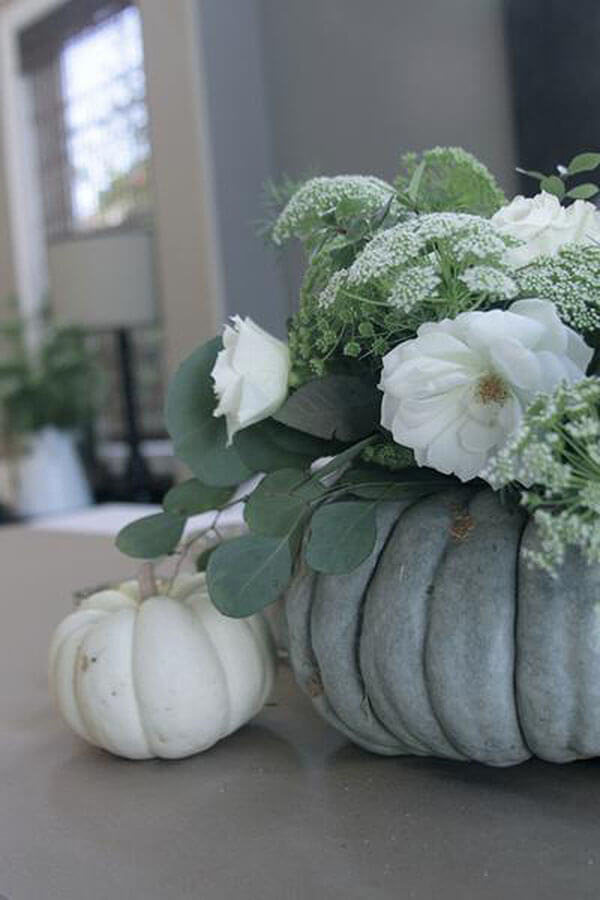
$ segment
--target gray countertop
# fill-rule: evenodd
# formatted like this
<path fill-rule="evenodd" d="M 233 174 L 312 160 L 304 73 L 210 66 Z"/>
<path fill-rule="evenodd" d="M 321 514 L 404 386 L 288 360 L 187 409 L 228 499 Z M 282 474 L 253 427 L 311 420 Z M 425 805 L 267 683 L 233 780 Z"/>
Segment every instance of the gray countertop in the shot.
<path fill-rule="evenodd" d="M 0 894 L 11 900 L 307 900 L 521 900 L 597 900 L 600 895 L 600 764 L 591 762 L 560 767 L 533 761 L 508 771 L 434 760 L 376 758 L 354 747 L 317 718 L 283 666 L 273 700 L 253 723 L 206 753 L 180 762 L 127 762 L 88 747 L 68 732 L 54 713 L 48 698 L 45 669 L 47 647 L 53 627 L 70 608 L 73 589 L 130 573 L 130 564 L 113 549 L 110 539 L 0 528 Z"/>

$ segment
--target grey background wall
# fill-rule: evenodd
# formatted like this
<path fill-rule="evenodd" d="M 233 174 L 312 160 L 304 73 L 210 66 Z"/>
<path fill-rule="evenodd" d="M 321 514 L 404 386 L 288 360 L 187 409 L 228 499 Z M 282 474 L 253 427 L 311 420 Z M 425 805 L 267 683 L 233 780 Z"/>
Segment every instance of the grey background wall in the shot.
<path fill-rule="evenodd" d="M 257 241 L 252 224 L 260 215 L 260 186 L 268 176 L 301 176 L 314 169 L 323 173 L 372 172 L 392 179 L 402 151 L 444 144 L 464 145 L 489 165 L 509 192 L 514 189 L 514 143 L 501 0 L 288 0 L 198 0 L 205 59 L 220 235 L 222 241 L 228 311 L 250 312 L 266 327 L 281 332 L 283 319 L 294 306 L 301 266 L 297 253 L 287 254 L 283 268 L 274 266 L 273 258 Z"/>
<path fill-rule="evenodd" d="M 272 331 L 282 335 L 285 331 L 285 322 L 291 311 L 289 292 L 286 287 L 283 270 L 274 253 L 258 235 L 258 223 L 264 212 L 262 201 L 264 184 L 278 169 L 273 158 L 273 133 L 274 117 L 266 90 L 261 12 L 257 0 L 200 0 L 200 32 L 204 61 L 205 87 L 207 97 L 218 230 L 220 239 L 226 308 L 228 313 L 246 313 Z"/>
<path fill-rule="evenodd" d="M 9 222 L 10 222 L 8 200 L 6 185 L 5 170 L 2 137 L 2 126 L 0 122 L 0 316 L 2 316 L 4 301 L 15 293 L 15 278 Z"/>
<path fill-rule="evenodd" d="M 438 144 L 460 144 L 478 154 L 511 188 L 514 151 L 502 17 L 502 0 L 290 0 L 258 0 L 264 37 L 266 83 L 269 95 L 276 166 L 298 174 L 310 163 L 326 171 L 372 171 L 389 178 L 396 172 L 399 154 L 406 149 L 421 149 Z"/>

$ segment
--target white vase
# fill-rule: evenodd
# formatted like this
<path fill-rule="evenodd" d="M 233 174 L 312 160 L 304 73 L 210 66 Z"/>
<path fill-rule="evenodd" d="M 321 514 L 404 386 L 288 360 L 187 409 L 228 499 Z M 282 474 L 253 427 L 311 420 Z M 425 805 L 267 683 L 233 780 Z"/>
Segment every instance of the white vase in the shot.
<path fill-rule="evenodd" d="M 29 437 L 25 451 L 18 463 L 17 511 L 21 516 L 28 517 L 50 515 L 69 511 L 91 505 L 92 498 L 88 481 L 71 432 L 48 426 Z"/>

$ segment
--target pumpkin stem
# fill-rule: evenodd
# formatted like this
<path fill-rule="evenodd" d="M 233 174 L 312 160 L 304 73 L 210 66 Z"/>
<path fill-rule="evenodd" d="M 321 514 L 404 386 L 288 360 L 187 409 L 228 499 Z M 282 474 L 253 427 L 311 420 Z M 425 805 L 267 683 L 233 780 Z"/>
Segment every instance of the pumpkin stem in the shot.
<path fill-rule="evenodd" d="M 159 592 L 158 589 L 155 574 L 153 562 L 146 562 L 142 564 L 138 573 L 138 582 L 141 602 L 153 596 L 157 596 Z"/>

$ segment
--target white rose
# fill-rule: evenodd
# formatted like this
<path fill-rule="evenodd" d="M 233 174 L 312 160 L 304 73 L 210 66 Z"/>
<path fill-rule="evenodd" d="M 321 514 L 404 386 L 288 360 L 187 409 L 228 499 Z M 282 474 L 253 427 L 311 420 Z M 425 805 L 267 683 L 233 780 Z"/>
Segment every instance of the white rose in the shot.
<path fill-rule="evenodd" d="M 508 250 L 506 256 L 508 263 L 516 267 L 525 266 L 541 255 L 553 255 L 563 246 L 568 243 L 589 243 L 600 242 L 600 215 L 593 204 L 579 199 L 567 208 L 563 207 L 556 196 L 543 192 L 532 198 L 516 196 L 512 202 L 495 213 L 491 220 L 500 233 L 522 240 L 522 245 Z"/>
<path fill-rule="evenodd" d="M 538 392 L 550 393 L 561 382 L 575 383 L 583 378 L 593 352 L 576 333 L 561 322 L 552 303 L 544 300 L 528 299 L 514 302 L 508 311 L 469 312 L 460 314 L 456 319 L 424 324 L 417 330 L 418 337 L 399 345 L 384 357 L 380 388 L 383 392 L 381 424 L 391 432 L 396 442 L 414 450 L 417 462 L 447 474 L 454 473 L 464 482 L 480 474 L 489 458 L 497 451 L 520 422 L 524 411 Z"/>
<path fill-rule="evenodd" d="M 212 371 L 215 393 L 219 402 L 214 411 L 215 416 L 225 415 L 229 444 L 236 432 L 272 415 L 283 403 L 287 396 L 290 365 L 288 346 L 265 331 L 248 318 L 233 316 L 231 326 L 226 324 L 223 334 L 223 348 L 219 353 Z"/>

